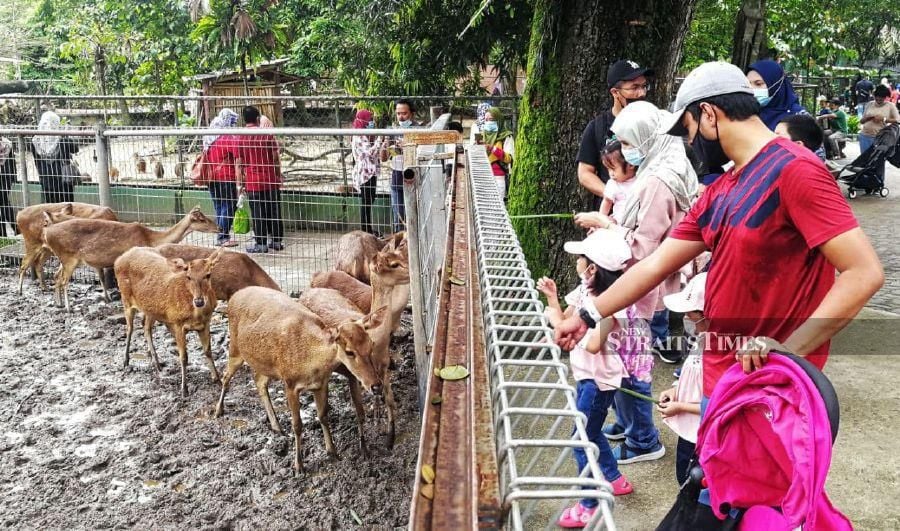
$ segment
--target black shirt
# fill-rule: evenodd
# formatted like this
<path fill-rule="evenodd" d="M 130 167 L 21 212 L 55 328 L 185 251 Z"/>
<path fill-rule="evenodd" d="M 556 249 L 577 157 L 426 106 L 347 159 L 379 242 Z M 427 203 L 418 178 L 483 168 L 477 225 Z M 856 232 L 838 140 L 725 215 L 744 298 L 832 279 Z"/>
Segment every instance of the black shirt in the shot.
<path fill-rule="evenodd" d="M 605 184 L 609 179 L 609 175 L 608 171 L 601 162 L 601 153 L 605 146 L 613 139 L 614 135 L 610 129 L 615 119 L 614 116 L 610 110 L 603 111 L 587 125 L 582 135 L 580 147 L 577 157 L 578 162 L 594 166 L 595 170 L 601 181 Z"/>
<path fill-rule="evenodd" d="M 874 92 L 874 85 L 870 80 L 863 79 L 856 84 L 857 103 L 862 104 L 867 103 L 873 99 L 872 93 Z"/>

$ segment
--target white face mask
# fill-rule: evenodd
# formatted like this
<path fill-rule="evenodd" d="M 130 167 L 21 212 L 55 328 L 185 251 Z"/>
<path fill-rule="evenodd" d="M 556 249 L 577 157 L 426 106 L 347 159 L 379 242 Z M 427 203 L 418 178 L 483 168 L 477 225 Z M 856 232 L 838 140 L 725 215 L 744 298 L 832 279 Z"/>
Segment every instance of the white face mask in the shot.
<path fill-rule="evenodd" d="M 705 320 L 705 316 L 697 321 L 693 321 L 686 318 L 683 320 L 683 324 L 684 332 L 688 335 L 696 337 L 697 335 L 697 330 L 696 328 L 699 323 Z"/>

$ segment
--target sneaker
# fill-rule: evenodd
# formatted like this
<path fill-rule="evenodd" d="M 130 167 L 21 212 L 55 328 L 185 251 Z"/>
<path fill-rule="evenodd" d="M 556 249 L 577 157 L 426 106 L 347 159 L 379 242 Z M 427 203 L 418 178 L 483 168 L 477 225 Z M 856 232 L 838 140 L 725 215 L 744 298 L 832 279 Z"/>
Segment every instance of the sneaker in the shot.
<path fill-rule="evenodd" d="M 624 440 L 626 436 L 625 435 L 625 428 L 615 423 L 604 425 L 601 431 L 607 440 L 615 441 Z"/>
<path fill-rule="evenodd" d="M 579 502 L 573 506 L 565 509 L 557 522 L 560 527 L 570 529 L 583 528 L 589 522 L 596 512 L 596 508 L 586 508 Z"/>
<path fill-rule="evenodd" d="M 674 378 L 679 379 L 681 379 L 680 378 L 682 371 L 682 367 L 680 366 L 674 370 L 673 374 Z"/>
<path fill-rule="evenodd" d="M 232 239 L 227 239 L 225 240 L 221 240 L 218 244 L 218 246 L 225 247 L 234 247 L 238 245 L 238 242 Z"/>
<path fill-rule="evenodd" d="M 250 245 L 252 246 L 247 247 L 246 252 L 249 253 L 266 253 L 269 251 L 268 250 L 267 246 L 263 245 Z"/>
<path fill-rule="evenodd" d="M 668 364 L 675 364 L 679 363 L 682 359 L 682 352 L 677 349 L 654 349 L 658 355 L 660 360 Z"/>
<path fill-rule="evenodd" d="M 613 456 L 616 458 L 618 465 L 628 464 L 645 461 L 649 461 L 661 459 L 666 453 L 665 448 L 662 444 L 658 443 L 656 447 L 648 450 L 641 450 L 632 448 L 624 443 L 612 449 Z"/>
<path fill-rule="evenodd" d="M 614 496 L 620 496 L 629 494 L 633 492 L 633 486 L 627 479 L 623 474 L 616 480 L 610 483 L 613 488 L 613 492 Z"/>
<path fill-rule="evenodd" d="M 280 251 L 284 250 L 284 246 L 283 243 L 279 242 L 274 242 L 270 244 L 269 243 L 269 248 L 274 251 Z"/>

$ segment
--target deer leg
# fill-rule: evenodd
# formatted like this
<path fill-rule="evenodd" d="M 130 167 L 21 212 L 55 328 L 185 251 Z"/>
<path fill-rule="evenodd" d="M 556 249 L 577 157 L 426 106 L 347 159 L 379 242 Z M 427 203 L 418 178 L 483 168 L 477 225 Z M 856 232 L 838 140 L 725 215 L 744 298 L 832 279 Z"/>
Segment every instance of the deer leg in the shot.
<path fill-rule="evenodd" d="M 22 296 L 24 279 L 25 275 L 28 270 L 33 268 L 37 255 L 40 251 L 40 248 L 36 249 L 26 249 L 19 270 L 19 277 L 18 294 Z"/>
<path fill-rule="evenodd" d="M 260 373 L 254 373 L 254 381 L 256 385 L 260 399 L 265 410 L 271 429 L 278 434 L 284 435 L 284 432 L 278 420 L 273 407 L 268 390 L 269 377 L 266 376 Z"/>
<path fill-rule="evenodd" d="M 126 332 L 126 339 L 124 363 L 124 367 L 126 371 L 129 366 L 130 356 L 130 348 L 133 330 L 134 320 L 134 315 L 136 311 L 136 308 L 130 306 L 125 308 Z"/>
<path fill-rule="evenodd" d="M 149 353 L 157 373 L 161 372 L 161 365 L 158 358 L 152 335 L 153 327 L 155 323 L 155 320 L 151 318 L 144 312 L 143 319 L 143 326 L 144 334 L 148 347 Z"/>
<path fill-rule="evenodd" d="M 179 326 L 175 328 L 175 339 L 180 361 L 181 371 L 181 391 L 182 397 L 188 397 L 188 389 L 186 381 L 186 368 L 187 362 L 186 339 L 186 332 L 183 327 Z"/>
<path fill-rule="evenodd" d="M 44 274 L 44 266 L 49 258 L 50 252 L 42 247 L 38 249 L 35 260 L 32 264 L 32 273 L 37 280 L 41 291 L 45 291 L 46 289 Z"/>
<path fill-rule="evenodd" d="M 99 278 L 100 283 L 105 301 L 107 302 L 111 302 L 105 280 L 104 272 L 102 267 L 94 268 Z"/>
<path fill-rule="evenodd" d="M 57 284 L 56 289 L 59 294 L 61 299 L 64 299 L 66 312 L 71 312 L 67 288 L 72 275 L 79 262 L 75 261 L 76 262 L 61 264 L 60 268 L 57 274 Z"/>
<path fill-rule="evenodd" d="M 383 379 L 383 393 L 387 412 L 388 430 L 388 447 L 393 449 L 395 438 L 395 427 L 396 405 L 392 391 L 391 384 L 391 373 L 386 370 Z"/>
<path fill-rule="evenodd" d="M 301 453 L 302 445 L 302 436 L 301 438 L 302 422 L 299 410 L 300 406 L 299 402 L 298 393 L 292 382 L 285 381 L 285 393 L 291 414 L 292 425 L 295 441 L 293 468 L 297 475 L 302 474 L 302 457 Z"/>
<path fill-rule="evenodd" d="M 227 364 L 222 379 L 222 388 L 214 415 L 219 418 L 223 413 L 224 409 L 224 401 L 226 392 L 231 380 L 236 372 L 243 365 L 243 360 L 240 356 L 234 343 L 232 341 L 230 348 Z"/>
<path fill-rule="evenodd" d="M 202 346 L 204 355 L 211 372 L 212 381 L 216 382 L 220 382 L 220 377 L 214 362 L 211 349 L 211 336 L 208 324 L 205 328 L 198 331 Z"/>
<path fill-rule="evenodd" d="M 362 456 L 366 457 L 368 453 L 364 435 L 365 410 L 362 402 L 360 385 L 357 379 L 352 375 L 347 378 L 350 395 L 355 411 L 357 419 L 359 434 L 359 448 Z"/>
<path fill-rule="evenodd" d="M 327 453 L 334 459 L 339 459 L 338 453 L 334 445 L 329 423 L 328 420 L 328 381 L 326 380 L 319 388 L 313 391 L 316 405 L 319 422 L 322 427 L 325 445 Z"/>

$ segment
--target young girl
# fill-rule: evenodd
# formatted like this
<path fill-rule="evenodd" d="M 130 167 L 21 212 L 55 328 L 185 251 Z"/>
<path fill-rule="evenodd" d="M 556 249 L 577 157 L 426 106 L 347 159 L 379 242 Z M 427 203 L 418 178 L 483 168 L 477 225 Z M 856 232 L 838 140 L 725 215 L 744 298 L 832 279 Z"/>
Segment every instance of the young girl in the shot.
<path fill-rule="evenodd" d="M 622 147 L 620 141 L 614 141 L 606 145 L 601 155 L 601 163 L 609 170 L 610 180 L 606 184 L 603 198 L 600 208 L 600 214 L 611 217 L 617 224 L 621 224 L 624 214 L 627 201 L 634 184 L 637 167 L 626 162 L 622 152 Z"/>
<path fill-rule="evenodd" d="M 599 448 L 599 466 L 606 480 L 612 484 L 614 496 L 632 493 L 633 487 L 621 473 L 609 444 L 601 430 L 616 391 L 613 386 L 619 387 L 627 375 L 619 350 L 627 346 L 630 321 L 644 321 L 618 315 L 601 321 L 569 355 L 573 377 L 576 381 L 576 401 L 578 409 L 587 417 L 586 431 L 589 438 Z M 538 282 L 538 290 L 547 296 L 548 303 L 547 316 L 553 327 L 566 316 L 579 310 L 588 297 L 598 295 L 604 291 L 622 274 L 625 264 L 631 257 L 629 247 L 623 238 L 612 231 L 600 229 L 582 241 L 565 243 L 564 251 L 578 256 L 576 268 L 582 283 L 565 298 L 569 306 L 564 312 L 559 304 L 555 281 L 542 277 Z M 558 523 L 562 528 L 583 528 L 596 511 L 597 501 L 593 499 L 584 499 L 563 512 Z M 577 448 L 573 451 L 580 472 L 588 464 L 584 449 Z"/>
<path fill-rule="evenodd" d="M 686 334 L 693 336 L 690 353 L 683 364 L 680 377 L 674 387 L 660 393 L 660 402 L 657 408 L 666 424 L 679 436 L 676 451 L 676 481 L 682 485 L 688 478 L 688 465 L 694 453 L 700 421 L 700 403 L 702 396 L 702 367 L 701 354 L 703 350 L 704 334 L 709 327 L 703 312 L 704 308 L 706 273 L 700 273 L 692 278 L 683 291 L 665 296 L 664 303 L 669 310 L 684 314 L 684 326 Z"/>

